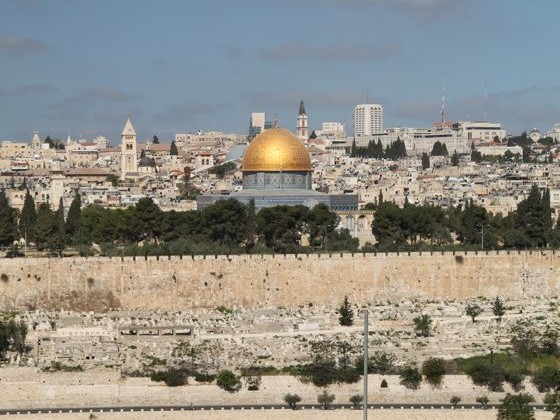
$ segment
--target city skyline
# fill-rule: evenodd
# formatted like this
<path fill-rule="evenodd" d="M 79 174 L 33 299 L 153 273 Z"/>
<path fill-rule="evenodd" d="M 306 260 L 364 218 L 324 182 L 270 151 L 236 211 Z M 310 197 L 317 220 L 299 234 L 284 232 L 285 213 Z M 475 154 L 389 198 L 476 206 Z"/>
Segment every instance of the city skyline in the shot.
<path fill-rule="evenodd" d="M 385 126 L 428 126 L 439 119 L 442 81 L 446 86 L 446 115 L 448 120 L 482 120 L 486 107 L 488 120 L 500 122 L 513 134 L 536 127 L 545 133 L 560 119 L 559 85 L 555 76 L 554 20 L 560 5 L 541 1 L 526 4 L 522 1 L 380 0 L 240 1 L 166 2 L 167 7 L 144 1 L 77 3 L 60 0 L 45 3 L 33 0 L 2 0 L 0 51 L 4 76 L 0 82 L 0 139 L 29 140 L 33 131 L 54 137 L 106 135 L 116 144 L 125 118 L 132 118 L 141 140 L 156 135 L 168 142 L 176 132 L 216 130 L 246 133 L 251 112 L 266 112 L 269 117 L 277 114 L 280 125 L 294 131 L 299 101 L 304 99 L 311 129 L 319 128 L 323 121 L 343 121 L 351 134 L 353 106 L 367 101 L 383 105 Z"/>

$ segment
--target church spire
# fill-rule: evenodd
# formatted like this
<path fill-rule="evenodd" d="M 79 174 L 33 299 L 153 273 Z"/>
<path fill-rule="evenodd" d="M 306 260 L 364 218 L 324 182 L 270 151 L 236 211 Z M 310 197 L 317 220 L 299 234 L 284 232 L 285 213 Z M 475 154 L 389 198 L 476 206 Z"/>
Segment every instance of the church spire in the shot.
<path fill-rule="evenodd" d="M 296 136 L 301 140 L 305 142 L 308 140 L 308 124 L 307 115 L 305 109 L 305 105 L 302 99 L 300 102 L 296 125 Z"/>
<path fill-rule="evenodd" d="M 299 111 L 298 115 L 306 115 L 305 107 L 304 105 L 304 101 L 302 100 L 301 99 L 299 107 Z"/>
<path fill-rule="evenodd" d="M 122 135 L 136 135 L 135 131 L 131 123 L 130 118 L 128 118 L 125 125 L 123 129 Z"/>

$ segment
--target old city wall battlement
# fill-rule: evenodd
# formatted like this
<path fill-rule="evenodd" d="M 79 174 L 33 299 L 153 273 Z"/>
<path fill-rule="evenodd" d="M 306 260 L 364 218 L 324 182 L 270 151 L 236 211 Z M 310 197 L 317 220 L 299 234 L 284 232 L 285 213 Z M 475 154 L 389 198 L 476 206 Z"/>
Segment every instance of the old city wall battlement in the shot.
<path fill-rule="evenodd" d="M 149 310 L 183 310 L 218 307 L 239 308 L 291 307 L 310 304 L 338 305 L 346 294 L 352 302 L 398 301 L 405 299 L 463 299 L 480 296 L 517 299 L 525 297 L 548 297 L 560 295 L 560 251 L 501 251 L 497 252 L 350 254 L 257 255 L 110 258 L 106 257 L 78 258 L 29 258 L 1 259 L 0 264 L 0 310 L 46 307 L 44 302 L 50 302 L 49 308 L 72 309 L 72 302 L 91 299 L 104 294 L 111 294 L 122 308 Z"/>

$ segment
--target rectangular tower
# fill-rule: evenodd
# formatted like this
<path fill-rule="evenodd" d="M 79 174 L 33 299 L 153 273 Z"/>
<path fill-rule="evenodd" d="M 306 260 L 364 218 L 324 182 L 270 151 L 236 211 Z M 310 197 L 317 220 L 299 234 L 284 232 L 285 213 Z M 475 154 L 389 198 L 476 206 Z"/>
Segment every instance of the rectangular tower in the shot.
<path fill-rule="evenodd" d="M 360 104 L 355 107 L 354 116 L 354 133 L 356 137 L 373 135 L 383 133 L 383 110 L 381 104 Z"/>

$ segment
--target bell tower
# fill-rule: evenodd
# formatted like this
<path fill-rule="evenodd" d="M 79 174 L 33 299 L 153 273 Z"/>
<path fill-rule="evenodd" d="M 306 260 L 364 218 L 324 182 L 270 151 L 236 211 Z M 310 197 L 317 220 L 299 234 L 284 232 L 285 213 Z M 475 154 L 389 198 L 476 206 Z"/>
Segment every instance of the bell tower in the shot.
<path fill-rule="evenodd" d="M 127 174 L 138 173 L 137 158 L 137 149 L 136 134 L 129 118 L 127 121 L 123 129 L 121 136 L 121 179 L 124 180 L 127 176 Z"/>
<path fill-rule="evenodd" d="M 308 121 L 303 100 L 301 100 L 298 113 L 296 127 L 296 135 L 301 141 L 307 142 L 308 138 Z"/>

